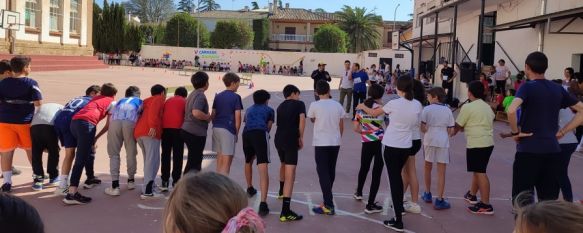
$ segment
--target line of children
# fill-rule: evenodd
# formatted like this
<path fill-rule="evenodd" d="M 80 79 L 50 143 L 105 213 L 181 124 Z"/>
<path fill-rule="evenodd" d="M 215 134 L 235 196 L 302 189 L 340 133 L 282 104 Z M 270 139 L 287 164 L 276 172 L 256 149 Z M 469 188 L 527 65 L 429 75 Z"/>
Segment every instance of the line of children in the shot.
<path fill-rule="evenodd" d="M 162 182 L 160 189 L 164 192 L 169 190 L 169 184 L 170 174 L 172 174 L 172 182 L 173 186 L 181 178 L 183 163 L 184 145 L 185 143 L 181 135 L 181 128 L 185 118 L 186 98 L 188 95 L 188 90 L 184 87 L 179 87 L 174 91 L 174 96 L 165 101 L 163 113 L 161 147 L 162 145 L 161 158 L 161 178 Z"/>
<path fill-rule="evenodd" d="M 47 150 L 48 156 L 47 167 L 47 171 L 49 175 L 49 180 L 48 187 L 58 186 L 60 182 L 59 177 L 58 165 L 59 161 L 59 153 L 60 149 L 58 143 L 58 138 L 55 131 L 54 122 L 56 115 L 63 107 L 62 105 L 54 103 L 47 103 L 40 106 L 34 115 L 31 124 L 30 134 L 32 143 L 32 153 L 33 181 L 32 189 L 36 191 L 43 189 L 44 185 L 45 176 L 42 159 L 43 151 Z"/>

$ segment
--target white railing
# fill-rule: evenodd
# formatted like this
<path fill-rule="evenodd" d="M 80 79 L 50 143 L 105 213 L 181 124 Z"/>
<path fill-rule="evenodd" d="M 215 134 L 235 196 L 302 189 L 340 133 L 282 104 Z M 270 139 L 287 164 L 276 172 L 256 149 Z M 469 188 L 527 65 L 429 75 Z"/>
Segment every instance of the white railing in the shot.
<path fill-rule="evenodd" d="M 313 40 L 312 35 L 304 35 L 286 34 L 272 34 L 271 36 L 271 40 L 274 41 L 284 41 L 303 42 L 313 42 Z"/>

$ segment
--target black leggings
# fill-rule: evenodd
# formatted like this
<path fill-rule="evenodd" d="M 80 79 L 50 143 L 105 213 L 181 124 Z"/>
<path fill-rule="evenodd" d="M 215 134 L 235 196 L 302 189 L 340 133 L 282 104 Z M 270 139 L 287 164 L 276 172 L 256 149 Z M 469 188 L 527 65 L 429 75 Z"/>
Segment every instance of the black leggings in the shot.
<path fill-rule="evenodd" d="M 181 131 L 182 138 L 186 144 L 188 151 L 188 155 L 187 162 L 186 166 L 184 170 L 184 174 L 185 174 L 191 171 L 199 172 L 201 169 L 203 157 L 203 152 L 205 147 L 206 141 L 206 136 L 196 136 L 184 130 Z"/>
<path fill-rule="evenodd" d="M 374 158 L 374 164 L 372 173 L 372 177 L 369 196 L 368 204 L 374 204 L 376 197 L 380 184 L 381 177 L 383 169 L 382 146 L 381 141 L 374 141 L 370 142 L 363 142 L 361 152 L 361 165 L 359 170 L 358 179 L 357 193 L 362 194 L 363 187 L 370 168 L 371 163 Z"/>
<path fill-rule="evenodd" d="M 170 172 L 172 175 L 173 183 L 176 183 L 181 178 L 182 172 L 183 159 L 184 149 L 184 142 L 181 135 L 181 129 L 177 129 L 165 128 L 163 130 L 161 144 L 162 149 L 161 154 L 161 177 L 162 181 L 168 182 L 170 177 Z M 171 173 L 171 166 L 173 171 Z M 172 167 L 171 165 L 172 160 Z"/>
<path fill-rule="evenodd" d="M 356 112 L 356 108 L 358 104 L 363 103 L 364 103 L 365 100 L 367 95 L 365 90 L 365 93 L 353 91 L 353 119 L 354 117 Z"/>
<path fill-rule="evenodd" d="M 568 174 L 568 169 L 571 157 L 573 153 L 578 145 L 576 142 L 571 144 L 561 144 L 560 168 L 559 171 L 559 183 L 563 198 L 565 201 L 572 202 L 573 200 L 573 196 L 571 184 Z"/>
<path fill-rule="evenodd" d="M 393 207 L 395 212 L 395 217 L 397 222 L 402 222 L 402 213 L 404 212 L 403 201 L 404 192 L 403 187 L 403 183 L 402 179 L 401 172 L 407 160 L 408 160 L 411 148 L 397 148 L 385 146 L 384 155 L 385 163 L 387 167 L 388 171 L 389 181 L 391 191 L 391 195 L 393 203 Z"/>
<path fill-rule="evenodd" d="M 46 149 L 48 153 L 47 171 L 49 174 L 50 179 L 56 179 L 59 175 L 58 167 L 59 159 L 59 149 L 58 139 L 54 127 L 51 125 L 33 125 L 30 129 L 31 138 L 32 142 L 32 160 L 33 172 L 36 176 L 44 177 L 45 173 L 44 174 L 43 163 L 42 159 L 43 151 Z"/>
<path fill-rule="evenodd" d="M 315 146 L 315 157 L 317 172 L 323 196 L 325 206 L 334 208 L 333 196 L 332 189 L 335 178 L 335 173 L 337 160 L 340 146 Z"/>

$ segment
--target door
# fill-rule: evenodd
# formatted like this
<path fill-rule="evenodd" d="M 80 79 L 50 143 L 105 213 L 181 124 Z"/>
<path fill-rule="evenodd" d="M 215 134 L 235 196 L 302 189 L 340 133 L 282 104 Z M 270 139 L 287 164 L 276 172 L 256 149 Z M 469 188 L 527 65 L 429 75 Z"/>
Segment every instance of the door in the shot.
<path fill-rule="evenodd" d="M 380 58 L 379 60 L 380 68 L 385 70 L 385 72 L 388 71 L 392 71 L 392 58 Z M 385 67 L 385 63 L 388 64 L 389 68 Z"/>

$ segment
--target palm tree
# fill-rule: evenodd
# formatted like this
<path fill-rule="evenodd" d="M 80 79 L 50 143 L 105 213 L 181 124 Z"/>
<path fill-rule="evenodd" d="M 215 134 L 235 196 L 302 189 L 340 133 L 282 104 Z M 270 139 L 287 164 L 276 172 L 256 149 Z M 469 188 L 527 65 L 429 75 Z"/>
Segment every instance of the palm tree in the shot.
<path fill-rule="evenodd" d="M 198 3 L 199 3 L 198 6 L 197 10 L 201 12 L 206 11 L 211 11 L 218 10 L 222 7 L 214 0 L 199 0 Z"/>
<path fill-rule="evenodd" d="M 260 9 L 260 8 L 257 2 L 256 1 L 252 1 L 254 2 L 251 2 L 252 8 L 253 10 L 257 10 Z"/>
<path fill-rule="evenodd" d="M 339 19 L 338 23 L 341 29 L 348 33 L 350 44 L 349 48 L 351 52 L 359 52 L 367 50 L 376 49 L 380 48 L 381 34 L 377 29 L 382 26 L 382 17 L 371 12 L 367 12 L 367 9 L 363 7 L 362 8 L 358 7 L 353 8 L 345 4 L 341 10 L 335 13 Z"/>

